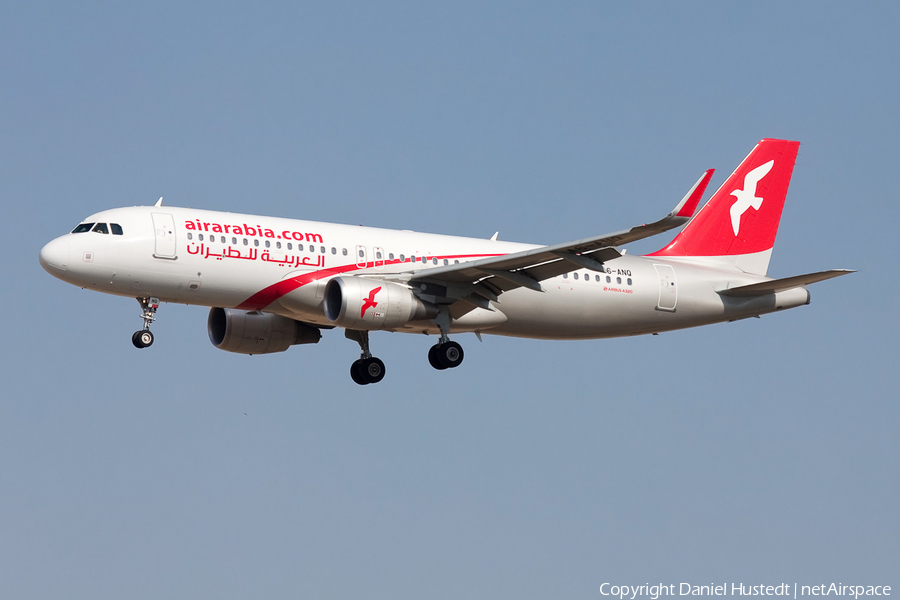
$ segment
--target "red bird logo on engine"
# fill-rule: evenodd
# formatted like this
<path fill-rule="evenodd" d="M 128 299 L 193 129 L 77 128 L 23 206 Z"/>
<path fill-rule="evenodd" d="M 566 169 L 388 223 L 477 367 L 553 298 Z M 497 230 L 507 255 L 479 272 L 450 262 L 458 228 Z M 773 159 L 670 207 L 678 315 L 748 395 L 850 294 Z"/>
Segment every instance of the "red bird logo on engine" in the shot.
<path fill-rule="evenodd" d="M 364 301 L 361 309 L 361 313 L 360 318 L 364 317 L 365 313 L 368 308 L 373 308 L 377 307 L 378 303 L 374 299 L 375 295 L 383 288 L 379 287 L 372 290 Z"/>

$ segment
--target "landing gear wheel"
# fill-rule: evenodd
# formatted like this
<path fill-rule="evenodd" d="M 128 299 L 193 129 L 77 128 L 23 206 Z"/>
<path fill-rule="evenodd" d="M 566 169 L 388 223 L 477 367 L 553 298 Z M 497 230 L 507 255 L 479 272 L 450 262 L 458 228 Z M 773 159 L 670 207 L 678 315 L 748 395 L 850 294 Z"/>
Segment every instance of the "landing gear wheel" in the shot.
<path fill-rule="evenodd" d="M 441 345 L 437 351 L 437 355 L 441 363 L 448 368 L 455 368 L 463 361 L 464 355 L 463 349 L 457 342 L 450 341 Z"/>
<path fill-rule="evenodd" d="M 428 354 L 428 361 L 432 367 L 438 370 L 443 370 L 447 368 L 440 361 L 438 357 L 439 345 L 434 345 L 429 349 Z"/>
<path fill-rule="evenodd" d="M 149 347 L 154 342 L 154 337 L 152 333 L 148 330 L 142 330 L 134 333 L 132 337 L 132 342 L 135 347 L 140 349 L 141 348 Z"/>
<path fill-rule="evenodd" d="M 379 359 L 375 357 L 370 357 L 365 359 L 359 359 L 352 364 L 350 370 L 351 377 L 356 384 L 363 385 L 380 382 L 384 378 L 386 371 L 384 363 Z"/>
<path fill-rule="evenodd" d="M 352 380 L 356 383 L 360 385 L 365 385 L 368 383 L 365 379 L 363 375 L 362 368 L 362 359 L 358 359 L 352 363 L 350 369 L 350 373 Z"/>
<path fill-rule="evenodd" d="M 435 369 L 440 369 L 455 368 L 461 364 L 464 357 L 464 353 L 462 347 L 458 343 L 451 341 L 433 346 L 429 351 L 429 361 Z"/>
<path fill-rule="evenodd" d="M 379 359 L 375 357 L 372 357 L 362 360 L 362 362 L 360 370 L 366 383 L 379 383 L 384 377 L 386 372 L 384 363 Z"/>

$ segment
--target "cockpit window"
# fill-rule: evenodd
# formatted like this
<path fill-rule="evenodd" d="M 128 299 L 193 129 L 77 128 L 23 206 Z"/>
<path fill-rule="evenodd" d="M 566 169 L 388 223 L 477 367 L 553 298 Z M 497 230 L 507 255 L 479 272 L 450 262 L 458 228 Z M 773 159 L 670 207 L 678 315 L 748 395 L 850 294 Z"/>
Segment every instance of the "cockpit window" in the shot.
<path fill-rule="evenodd" d="M 93 229 L 91 230 L 94 232 L 98 233 L 107 234 L 109 233 L 108 228 L 106 223 L 97 223 Z"/>
<path fill-rule="evenodd" d="M 71 233 L 82 233 L 90 231 L 94 224 L 95 223 L 82 223 L 77 226 Z"/>
<path fill-rule="evenodd" d="M 113 235 L 123 235 L 123 231 L 121 226 L 120 225 L 115 223 L 111 223 L 110 225 L 111 231 Z"/>

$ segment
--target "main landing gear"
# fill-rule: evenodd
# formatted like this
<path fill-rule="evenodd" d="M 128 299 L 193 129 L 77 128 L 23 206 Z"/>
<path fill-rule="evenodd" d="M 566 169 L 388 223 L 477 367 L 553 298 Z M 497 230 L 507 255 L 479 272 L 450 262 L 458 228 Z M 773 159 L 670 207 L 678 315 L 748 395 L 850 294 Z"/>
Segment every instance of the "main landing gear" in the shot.
<path fill-rule="evenodd" d="M 155 313 L 159 306 L 159 299 L 154 297 L 148 298 L 136 298 L 141 305 L 142 309 L 141 317 L 144 322 L 143 329 L 134 333 L 132 337 L 132 343 L 137 348 L 145 348 L 151 346 L 155 338 L 150 330 L 150 325 L 155 319 Z"/>
<path fill-rule="evenodd" d="M 442 370 L 459 366 L 463 362 L 464 354 L 462 347 L 456 342 L 446 340 L 442 335 L 442 340 L 430 348 L 428 354 L 428 360 L 432 367 L 438 370 Z"/>
<path fill-rule="evenodd" d="M 369 342 L 368 331 L 345 330 L 345 337 L 355 341 L 360 345 L 361 351 L 361 357 L 352 364 L 350 370 L 350 374 L 353 381 L 359 385 L 363 385 L 380 382 L 385 377 L 385 365 L 381 360 L 371 354 L 369 347 Z"/>
<path fill-rule="evenodd" d="M 345 337 L 355 341 L 359 344 L 361 351 L 361 357 L 353 362 L 350 368 L 350 374 L 353 381 L 360 385 L 364 385 L 381 382 L 385 375 L 385 365 L 381 360 L 371 354 L 369 346 L 369 335 L 367 331 L 345 329 Z M 449 328 L 449 317 L 442 318 L 439 314 L 437 322 L 441 328 L 441 336 L 439 342 L 430 348 L 428 354 L 429 363 L 436 369 L 441 370 L 458 367 L 463 362 L 464 354 L 461 345 L 449 339 L 447 332 Z"/>
<path fill-rule="evenodd" d="M 463 362 L 464 354 L 462 347 L 456 342 L 450 341 L 449 336 L 450 318 L 448 308 L 444 305 L 433 322 L 439 326 L 441 333 L 438 343 L 430 348 L 428 354 L 428 360 L 432 367 L 438 370 L 442 370 L 459 366 Z"/>

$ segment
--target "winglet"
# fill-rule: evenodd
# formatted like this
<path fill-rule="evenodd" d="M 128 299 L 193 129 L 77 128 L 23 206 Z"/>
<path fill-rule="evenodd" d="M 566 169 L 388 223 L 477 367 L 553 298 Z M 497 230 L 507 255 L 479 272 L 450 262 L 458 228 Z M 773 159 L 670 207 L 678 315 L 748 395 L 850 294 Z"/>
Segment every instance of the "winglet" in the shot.
<path fill-rule="evenodd" d="M 655 235 L 685 224 L 691 220 L 694 212 L 700 201 L 715 170 L 709 168 L 690 189 L 675 208 L 666 216 L 655 222 L 634 227 L 629 231 L 611 235 L 620 239 L 614 241 L 610 240 L 609 245 L 619 245 Z"/>
<path fill-rule="evenodd" d="M 687 193 L 681 201 L 670 214 L 670 216 L 676 217 L 684 217 L 688 218 L 692 217 L 710 181 L 715 169 L 708 169 Z"/>
<path fill-rule="evenodd" d="M 159 207 L 163 206 L 163 197 L 160 197 L 158 201 L 156 202 L 154 206 Z"/>

